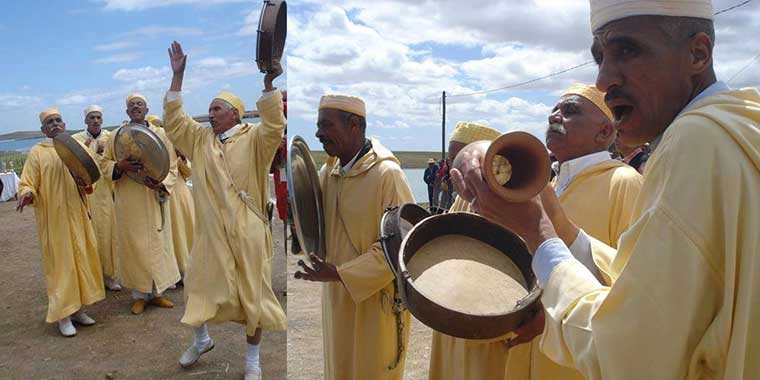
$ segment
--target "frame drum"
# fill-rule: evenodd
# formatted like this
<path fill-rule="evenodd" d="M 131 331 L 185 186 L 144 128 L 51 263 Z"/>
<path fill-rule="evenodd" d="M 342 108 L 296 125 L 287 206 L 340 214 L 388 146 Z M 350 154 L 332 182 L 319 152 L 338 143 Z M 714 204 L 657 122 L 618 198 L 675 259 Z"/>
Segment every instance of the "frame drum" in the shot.
<path fill-rule="evenodd" d="M 287 32 L 287 10 L 286 1 L 278 0 L 265 0 L 260 14 L 260 18 L 257 33 L 256 58 L 257 66 L 262 73 L 273 71 L 273 61 L 280 60 L 283 55 Z"/>
<path fill-rule="evenodd" d="M 63 133 L 53 138 L 53 145 L 58 155 L 69 170 L 75 175 L 79 177 L 84 181 L 86 185 L 90 185 L 96 182 L 100 177 L 100 171 L 99 167 L 81 144 L 69 135 Z"/>
<path fill-rule="evenodd" d="M 493 339 L 513 331 L 536 312 L 541 307 L 539 301 L 541 292 L 531 267 L 531 257 L 523 241 L 514 233 L 475 214 L 465 213 L 450 213 L 430 217 L 417 224 L 403 240 L 399 254 L 399 275 L 397 279 L 399 292 L 405 305 L 418 320 L 435 330 L 451 336 L 468 339 Z M 435 275 L 431 277 L 423 277 L 430 273 Z"/>

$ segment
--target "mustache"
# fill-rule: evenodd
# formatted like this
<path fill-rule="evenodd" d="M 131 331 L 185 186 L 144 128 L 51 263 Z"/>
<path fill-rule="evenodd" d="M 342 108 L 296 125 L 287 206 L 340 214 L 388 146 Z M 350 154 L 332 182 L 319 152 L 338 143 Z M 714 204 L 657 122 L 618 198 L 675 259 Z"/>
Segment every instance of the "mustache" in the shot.
<path fill-rule="evenodd" d="M 614 87 L 608 91 L 605 95 L 604 100 L 606 102 L 611 102 L 615 100 L 620 99 L 625 100 L 630 102 L 630 96 L 623 91 L 620 87 Z"/>
<path fill-rule="evenodd" d="M 550 123 L 548 129 L 548 131 L 560 133 L 560 134 L 564 135 L 568 134 L 563 124 L 559 123 Z"/>

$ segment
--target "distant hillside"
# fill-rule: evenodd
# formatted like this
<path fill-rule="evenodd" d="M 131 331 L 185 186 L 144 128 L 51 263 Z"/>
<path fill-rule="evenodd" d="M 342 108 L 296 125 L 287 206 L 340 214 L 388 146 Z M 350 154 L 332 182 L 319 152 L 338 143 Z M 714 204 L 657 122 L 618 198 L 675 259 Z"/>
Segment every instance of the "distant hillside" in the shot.
<path fill-rule="evenodd" d="M 9 140 L 19 140 L 41 138 L 46 137 L 39 131 L 18 131 L 6 134 L 0 134 L 0 141 Z M 72 135 L 85 129 L 80 129 L 78 130 L 67 130 L 66 133 Z M 108 126 L 103 129 L 112 130 L 118 126 Z"/>
<path fill-rule="evenodd" d="M 441 153 L 439 152 L 419 152 L 399 151 L 395 151 L 394 155 L 398 158 L 401 163 L 402 168 L 409 169 L 422 168 L 426 168 L 428 159 L 433 158 L 440 161 Z M 321 167 L 327 159 L 327 154 L 323 151 L 312 151 L 311 153 L 315 161 L 317 168 Z"/>
<path fill-rule="evenodd" d="M 19 131 L 0 135 L 0 141 L 7 140 L 16 140 L 27 139 L 40 138 L 45 136 L 39 131 Z"/>

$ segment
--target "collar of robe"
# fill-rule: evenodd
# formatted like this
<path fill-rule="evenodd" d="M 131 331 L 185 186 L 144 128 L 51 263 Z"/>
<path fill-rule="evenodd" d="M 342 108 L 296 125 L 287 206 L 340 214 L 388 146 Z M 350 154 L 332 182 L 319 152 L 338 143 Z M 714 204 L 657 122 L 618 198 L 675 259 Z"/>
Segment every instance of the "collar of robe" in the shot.
<path fill-rule="evenodd" d="M 342 173 L 342 166 L 339 159 L 336 160 L 336 164 L 331 171 L 331 175 L 335 176 L 339 176 L 350 177 L 358 174 L 363 171 L 362 168 L 363 164 L 369 156 L 368 154 L 372 151 L 373 146 L 370 139 L 366 139 L 362 147 L 356 157 L 352 166 L 346 174 Z"/>

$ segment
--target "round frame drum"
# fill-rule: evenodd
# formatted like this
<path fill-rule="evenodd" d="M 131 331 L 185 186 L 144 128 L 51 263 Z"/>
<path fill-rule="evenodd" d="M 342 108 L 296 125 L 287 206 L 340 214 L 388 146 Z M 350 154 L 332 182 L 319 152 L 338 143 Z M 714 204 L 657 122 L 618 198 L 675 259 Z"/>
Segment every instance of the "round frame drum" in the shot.
<path fill-rule="evenodd" d="M 130 156 L 138 160 L 143 164 L 143 169 L 139 172 L 126 172 L 125 174 L 135 181 L 141 184 L 145 184 L 145 178 L 149 177 L 157 182 L 163 181 L 169 173 L 169 153 L 163 141 L 152 131 L 144 125 L 136 124 L 128 124 L 118 129 L 114 137 L 114 156 L 118 162 Z"/>
<path fill-rule="evenodd" d="M 326 255 L 325 224 L 322 202 L 322 194 L 318 174 L 309 148 L 304 139 L 296 135 L 290 141 L 288 150 L 287 175 L 288 195 L 298 238 L 305 252 L 314 253 L 323 260 Z"/>
<path fill-rule="evenodd" d="M 397 279 L 399 292 L 405 305 L 418 320 L 435 330 L 451 336 L 468 339 L 493 339 L 513 331 L 529 318 L 541 307 L 539 301 L 541 292 L 531 267 L 531 257 L 525 244 L 518 236 L 498 225 L 490 222 L 478 215 L 467 213 L 450 213 L 430 217 L 417 224 L 403 240 L 399 254 L 399 265 L 400 275 Z M 415 282 L 408 269 L 410 261 L 426 243 L 447 235 L 457 235 L 471 238 L 495 248 L 509 263 L 499 262 L 517 268 L 525 281 L 527 295 L 519 299 L 509 300 L 515 304 L 509 311 L 484 313 L 480 314 L 457 311 L 437 303 L 423 293 Z M 453 252 L 458 259 L 450 261 L 456 264 L 473 255 L 470 251 Z M 484 290 L 492 288 L 492 284 L 485 278 L 475 278 L 481 282 Z M 476 297 L 467 301 L 484 302 Z"/>
<path fill-rule="evenodd" d="M 90 185 L 96 182 L 100 177 L 100 171 L 96 163 L 81 144 L 69 135 L 62 133 L 53 138 L 53 144 L 56 151 L 66 167 L 75 175 L 79 177 L 84 181 L 85 185 Z"/>
<path fill-rule="evenodd" d="M 381 243 L 386 260 L 390 267 L 395 277 L 398 277 L 398 269 L 399 253 L 402 241 L 407 234 L 411 231 L 412 227 L 431 215 L 427 210 L 413 203 L 408 203 L 398 207 L 394 207 L 387 210 L 383 215 L 381 222 Z"/>
<path fill-rule="evenodd" d="M 257 31 L 256 60 L 258 68 L 263 73 L 273 71 L 273 61 L 280 60 L 283 55 L 287 32 L 287 8 L 286 1 L 278 0 L 265 0 L 260 15 L 259 25 Z"/>

